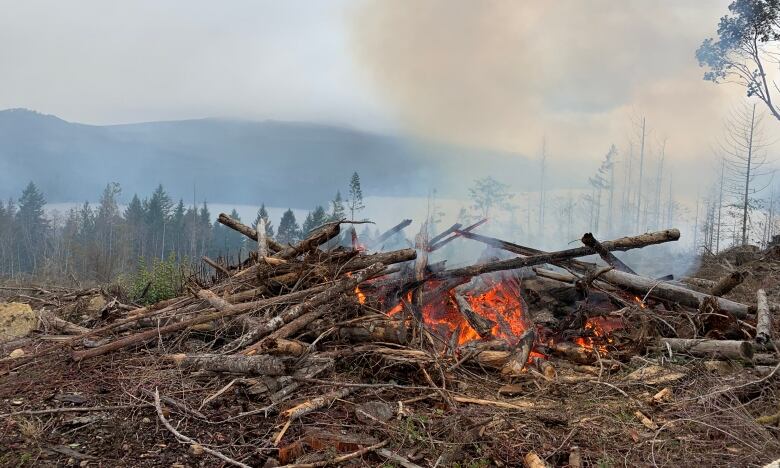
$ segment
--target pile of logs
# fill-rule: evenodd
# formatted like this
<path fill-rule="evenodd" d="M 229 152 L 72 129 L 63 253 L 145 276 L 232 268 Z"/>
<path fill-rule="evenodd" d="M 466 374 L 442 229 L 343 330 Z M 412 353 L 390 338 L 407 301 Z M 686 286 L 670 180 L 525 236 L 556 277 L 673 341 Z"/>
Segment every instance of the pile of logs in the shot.
<path fill-rule="evenodd" d="M 772 309 L 763 291 L 758 292 L 757 306 L 734 302 L 721 297 L 742 280 L 740 275 L 731 273 L 702 293 L 702 283 L 690 278 L 684 282 L 640 276 L 612 253 L 678 240 L 681 233 L 673 229 L 601 242 L 591 234 L 583 235 L 582 246 L 554 252 L 546 252 L 474 233 L 484 220 L 464 228 L 457 224 L 430 239 L 424 224 L 415 240 L 415 248 L 368 254 L 358 243 L 352 226 L 353 248 L 333 246 L 347 221 L 324 224 L 296 245 L 283 245 L 265 236 L 265 226 L 249 227 L 221 213 L 218 221 L 257 242 L 257 250 L 241 265 L 225 266 L 204 257 L 203 261 L 214 267 L 216 282 L 209 287 L 190 284 L 188 295 L 129 310 L 96 328 L 58 326 L 76 335 L 10 363 L 14 367 L 43 355 L 69 350 L 74 361 L 82 361 L 125 349 L 158 345 L 162 341 L 184 343 L 174 338 L 186 333 L 209 337 L 199 354 L 178 353 L 167 357 L 187 367 L 264 375 L 289 375 L 345 352 L 370 352 L 395 361 L 424 362 L 438 358 L 452 359 L 452 366 L 475 363 L 513 377 L 551 354 L 591 363 L 603 352 L 629 350 L 634 354 L 649 347 L 663 352 L 730 359 L 772 361 Z M 505 317 L 483 317 L 466 298 L 482 277 L 495 281 L 519 281 L 518 300 L 523 309 L 522 336 L 494 336 Z M 445 262 L 429 263 L 431 254 L 456 238 L 470 239 L 517 256 L 448 270 Z M 459 313 L 463 323 L 453 322 L 447 337 L 431 328 L 430 308 L 448 303 Z M 660 313 L 666 326 L 646 333 L 643 341 L 627 345 L 637 325 Z M 699 315 L 701 327 L 681 337 L 669 316 Z M 600 330 L 593 316 L 618 318 L 620 344 L 609 336 L 613 330 Z M 729 335 L 707 336 L 709 319 L 714 316 L 734 326 Z M 370 247 L 376 247 L 411 224 L 407 219 L 378 238 Z M 457 337 L 464 327 L 473 329 L 478 339 L 458 344 Z M 576 258 L 598 254 L 603 264 L 587 263 Z M 538 308 L 555 311 L 546 320 L 537 316 Z M 544 304 L 545 296 L 556 302 Z"/>

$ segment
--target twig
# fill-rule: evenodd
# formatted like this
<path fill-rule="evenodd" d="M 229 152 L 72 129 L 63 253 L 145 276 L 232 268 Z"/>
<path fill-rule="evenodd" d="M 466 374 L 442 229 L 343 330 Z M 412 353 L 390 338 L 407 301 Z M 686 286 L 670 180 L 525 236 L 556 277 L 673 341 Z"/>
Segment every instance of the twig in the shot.
<path fill-rule="evenodd" d="M 388 444 L 389 440 L 385 440 L 385 441 L 369 446 L 351 453 L 334 458 L 313 463 L 303 464 L 292 464 L 284 465 L 279 468 L 314 468 L 327 466 L 333 464 L 337 464 L 356 458 L 383 447 Z"/>
<path fill-rule="evenodd" d="M 182 444 L 198 445 L 202 447 L 203 451 L 217 457 L 227 463 L 244 468 L 251 468 L 250 466 L 230 458 L 218 451 L 211 449 L 200 444 L 196 441 L 178 432 L 167 420 L 164 415 L 161 407 L 159 391 L 155 387 L 154 399 L 155 397 L 155 407 L 159 418 L 162 423 L 176 438 Z"/>

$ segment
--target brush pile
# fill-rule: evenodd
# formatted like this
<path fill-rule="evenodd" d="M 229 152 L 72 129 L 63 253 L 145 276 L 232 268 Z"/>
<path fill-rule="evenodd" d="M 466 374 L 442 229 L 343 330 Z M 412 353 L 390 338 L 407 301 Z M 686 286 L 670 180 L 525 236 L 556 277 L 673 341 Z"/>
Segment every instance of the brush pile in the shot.
<path fill-rule="evenodd" d="M 239 466 L 321 466 L 342 464 L 404 466 L 578 466 L 616 463 L 659 464 L 671 462 L 745 464 L 765 462 L 779 455 L 777 396 L 773 383 L 779 362 L 775 347 L 776 307 L 764 289 L 755 290 L 755 304 L 723 298 L 745 278 L 728 272 L 718 281 L 643 277 L 612 253 L 678 240 L 680 233 L 674 229 L 602 242 L 586 233 L 582 246 L 555 252 L 545 252 L 475 233 L 483 221 L 467 227 L 456 225 L 429 239 L 427 225 L 416 235 L 414 248 L 382 252 L 382 243 L 411 224 L 408 219 L 364 247 L 350 227 L 351 247 L 337 245 L 344 222 L 326 223 L 296 245 L 282 245 L 264 236 L 264 226 L 248 227 L 223 214 L 218 221 L 257 242 L 257 250 L 238 266 L 202 259 L 215 270 L 211 281 L 190 280 L 187 295 L 143 307 L 122 303 L 107 290 L 70 291 L 15 287 L 12 301 L 30 303 L 40 320 L 40 333 L 4 344 L 0 388 L 6 428 L 0 439 L 10 450 L 0 464 L 17 463 L 25 453 L 47 462 L 193 466 L 221 463 Z M 486 244 L 482 262 L 453 269 L 436 259 L 436 250 L 453 241 Z M 597 254 L 599 264 L 577 260 Z"/>

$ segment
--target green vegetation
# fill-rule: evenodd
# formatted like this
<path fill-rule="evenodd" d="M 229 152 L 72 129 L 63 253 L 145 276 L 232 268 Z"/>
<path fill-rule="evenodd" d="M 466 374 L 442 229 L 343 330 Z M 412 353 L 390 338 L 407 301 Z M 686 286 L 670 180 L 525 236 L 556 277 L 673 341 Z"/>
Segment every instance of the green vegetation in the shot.
<path fill-rule="evenodd" d="M 166 260 L 153 259 L 150 265 L 142 258 L 135 273 L 131 278 L 130 287 L 131 297 L 138 302 L 145 304 L 149 304 L 179 296 L 182 292 L 187 275 L 186 261 L 179 263 L 172 252 Z"/>

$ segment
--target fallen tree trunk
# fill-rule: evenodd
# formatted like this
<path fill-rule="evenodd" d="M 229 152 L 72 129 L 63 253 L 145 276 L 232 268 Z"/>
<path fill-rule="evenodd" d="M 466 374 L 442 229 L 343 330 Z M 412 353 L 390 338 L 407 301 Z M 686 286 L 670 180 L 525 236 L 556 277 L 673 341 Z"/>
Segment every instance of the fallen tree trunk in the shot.
<path fill-rule="evenodd" d="M 735 271 L 718 280 L 709 292 L 710 295 L 719 297 L 724 295 L 743 282 L 747 275 L 747 273 L 742 271 Z"/>
<path fill-rule="evenodd" d="M 750 311 L 749 306 L 726 299 L 713 296 L 679 286 L 658 281 L 644 277 L 614 270 L 610 270 L 600 275 L 598 280 L 622 287 L 638 295 L 648 294 L 655 298 L 672 302 L 676 302 L 682 305 L 699 309 L 706 300 L 716 300 L 720 310 L 730 313 L 736 317 L 743 319 L 747 317 Z"/>
<path fill-rule="evenodd" d="M 755 339 L 757 343 L 762 344 L 770 343 L 772 339 L 772 318 L 768 303 L 767 295 L 764 289 L 759 289 L 757 292 L 757 301 L 756 316 L 757 320 L 756 325 L 756 335 Z"/>
<path fill-rule="evenodd" d="M 749 341 L 726 340 L 698 339 L 661 338 L 657 349 L 662 351 L 670 349 L 674 352 L 686 354 L 697 357 L 751 361 L 755 352 L 753 346 Z"/>
<path fill-rule="evenodd" d="M 316 230 L 305 239 L 294 246 L 288 246 L 274 255 L 275 258 L 288 259 L 294 258 L 303 253 L 313 250 L 335 237 L 340 233 L 340 227 L 339 222 L 333 222 L 327 224 Z"/>
<path fill-rule="evenodd" d="M 38 313 L 39 323 L 38 327 L 42 329 L 53 329 L 66 334 L 77 335 L 83 335 L 89 333 L 90 330 L 60 318 L 55 315 L 53 311 L 42 310 Z"/>
<path fill-rule="evenodd" d="M 286 364 L 284 359 L 267 355 L 247 356 L 233 355 L 229 356 L 212 354 L 199 354 L 195 355 L 177 354 L 167 357 L 172 361 L 178 365 L 185 368 L 211 371 L 218 372 L 227 372 L 243 374 L 279 376 L 289 374 L 289 368 Z"/>
<path fill-rule="evenodd" d="M 472 328 L 476 331 L 479 336 L 484 339 L 488 339 L 492 337 L 492 329 L 495 323 L 488 319 L 481 316 L 474 311 L 465 297 L 458 293 L 455 293 L 454 296 L 459 310 L 461 314 Z"/>

